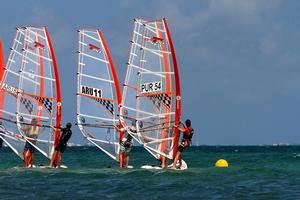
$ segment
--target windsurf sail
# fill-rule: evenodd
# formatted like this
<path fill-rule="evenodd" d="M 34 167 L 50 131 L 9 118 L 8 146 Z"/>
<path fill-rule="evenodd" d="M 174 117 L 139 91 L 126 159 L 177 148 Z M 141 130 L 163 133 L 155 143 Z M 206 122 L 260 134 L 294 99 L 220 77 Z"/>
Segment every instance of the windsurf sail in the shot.
<path fill-rule="evenodd" d="M 123 137 L 122 133 L 117 132 L 114 126 L 119 126 L 118 106 L 121 101 L 121 94 L 117 74 L 114 67 L 110 53 L 100 30 L 94 29 L 80 29 L 78 32 L 79 39 L 78 44 L 78 62 L 77 85 L 77 123 L 83 135 L 88 141 L 96 146 L 112 158 L 117 161 L 119 160 L 119 141 Z"/>
<path fill-rule="evenodd" d="M 179 137 L 179 133 L 177 129 L 173 129 L 173 126 L 179 124 L 181 111 L 181 102 L 179 74 L 174 47 L 172 41 L 170 33 L 165 19 L 157 20 L 151 20 L 135 19 L 134 24 L 129 57 L 123 92 L 122 102 L 120 106 L 120 119 L 124 127 L 132 125 L 132 121 L 136 121 L 137 133 L 131 133 L 136 140 L 157 159 L 164 157 L 172 159 L 176 156 Z"/>
<path fill-rule="evenodd" d="M 61 97 L 59 75 L 53 48 L 51 42 L 50 36 L 46 27 L 23 27 L 24 38 L 22 52 L 22 59 L 21 68 L 19 72 L 19 78 L 17 108 L 17 123 L 19 131 L 25 138 L 29 142 L 47 158 L 51 159 L 53 151 L 59 140 L 60 134 L 59 130 L 54 131 L 50 126 L 61 127 Z M 34 138 L 28 136 L 34 127 L 32 125 L 32 120 L 35 119 L 38 127 L 37 134 Z"/>
<path fill-rule="evenodd" d="M 31 144 L 47 158 L 51 159 L 52 152 L 59 139 L 60 135 L 59 130 L 54 131 L 51 126 L 57 127 L 61 125 L 61 102 L 60 85 L 57 67 L 54 53 L 48 31 L 46 27 L 22 27 L 17 29 L 10 55 L 8 59 L 1 84 L 1 88 L 4 92 L 5 97 L 3 109 L 1 110 L 2 114 L 2 119 L 5 134 L 4 139 L 17 155 L 23 158 L 24 143 L 27 141 Z M 35 128 L 35 137 L 28 136 L 32 133 L 31 128 Z M 37 128 L 31 122 L 35 119 Z"/>

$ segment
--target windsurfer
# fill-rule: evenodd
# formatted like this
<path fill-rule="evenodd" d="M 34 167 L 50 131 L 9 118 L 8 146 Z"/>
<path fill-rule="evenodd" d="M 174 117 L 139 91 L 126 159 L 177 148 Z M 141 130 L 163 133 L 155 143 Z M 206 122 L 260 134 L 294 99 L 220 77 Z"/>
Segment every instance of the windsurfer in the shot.
<path fill-rule="evenodd" d="M 60 168 L 62 160 L 62 155 L 66 149 L 67 147 L 67 143 L 70 138 L 72 134 L 72 129 L 71 131 L 72 124 L 69 122 L 68 121 L 65 128 L 59 128 L 61 132 L 61 135 L 58 143 L 52 156 L 50 163 L 50 168 L 52 168 L 56 163 L 59 168 Z M 58 129 L 53 126 L 50 126 L 55 130 L 57 130 Z"/>
<path fill-rule="evenodd" d="M 120 147 L 119 158 L 120 168 L 123 168 L 124 166 L 124 156 L 125 158 L 125 164 L 126 168 L 128 168 L 129 160 L 129 153 L 130 153 L 133 142 L 132 141 L 132 136 L 128 133 L 136 134 L 137 130 L 136 129 L 136 120 L 133 120 L 132 123 L 132 125 L 127 127 L 119 128 L 116 125 L 115 127 L 117 131 L 122 132 L 124 131 L 124 137 L 120 142 Z"/>
<path fill-rule="evenodd" d="M 191 145 L 192 141 L 193 133 L 194 135 L 194 130 L 191 125 L 191 120 L 189 119 L 188 118 L 185 122 L 186 127 L 182 128 L 177 125 L 173 126 L 183 133 L 183 136 L 182 141 L 178 148 L 178 150 L 175 157 L 173 164 L 172 169 L 175 169 L 176 167 L 177 162 L 179 161 L 179 170 L 182 164 L 182 154 L 183 150 L 187 148 Z"/>
<path fill-rule="evenodd" d="M 39 135 L 40 131 L 40 127 L 37 126 L 37 122 L 36 118 L 34 118 L 31 120 L 31 124 L 26 126 L 23 130 L 27 137 L 26 143 L 24 149 L 23 154 L 25 166 L 27 168 L 31 167 L 34 163 L 35 159 L 35 154 L 34 156 L 35 150 L 35 149 L 33 145 L 31 144 L 36 144 L 36 141 Z"/>

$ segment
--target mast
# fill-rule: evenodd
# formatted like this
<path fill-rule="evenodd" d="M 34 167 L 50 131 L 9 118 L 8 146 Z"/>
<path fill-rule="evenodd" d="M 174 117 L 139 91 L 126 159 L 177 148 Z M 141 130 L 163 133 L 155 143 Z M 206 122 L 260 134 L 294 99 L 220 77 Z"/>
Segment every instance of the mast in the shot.
<path fill-rule="evenodd" d="M 60 127 L 62 118 L 62 101 L 60 87 L 60 82 L 58 70 L 58 66 L 57 65 L 53 47 L 51 41 L 49 33 L 47 28 L 45 26 L 45 31 L 48 43 L 50 50 L 51 57 L 53 61 L 54 74 L 56 87 L 56 101 L 57 99 L 56 108 L 56 127 Z M 60 137 L 60 131 L 58 130 L 55 131 L 54 148 L 55 148 L 59 141 Z"/>
<path fill-rule="evenodd" d="M 163 18 L 163 22 L 165 27 L 168 39 L 170 45 L 170 49 L 172 53 L 172 57 L 174 69 L 175 82 L 176 90 L 176 108 L 175 121 L 175 125 L 179 125 L 181 114 L 181 100 L 180 81 L 179 72 L 178 67 L 175 50 L 171 36 L 167 23 L 165 18 Z M 177 152 L 179 139 L 180 135 L 178 129 L 174 129 L 174 133 L 173 150 L 173 160 L 175 157 Z"/>

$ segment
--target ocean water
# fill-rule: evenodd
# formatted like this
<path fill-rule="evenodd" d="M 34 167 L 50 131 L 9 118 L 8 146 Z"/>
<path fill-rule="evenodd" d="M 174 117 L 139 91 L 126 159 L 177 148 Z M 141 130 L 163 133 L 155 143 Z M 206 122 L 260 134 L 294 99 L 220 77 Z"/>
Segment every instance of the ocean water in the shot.
<path fill-rule="evenodd" d="M 218 146 L 203 146 L 199 147 L 192 147 L 185 152 L 183 156 L 190 169 L 184 171 L 162 170 L 147 170 L 139 168 L 143 164 L 158 164 L 142 147 L 135 147 L 131 153 L 130 164 L 135 167 L 131 169 L 119 169 L 117 164 L 94 147 L 69 147 L 64 155 L 64 163 L 69 169 L 25 169 L 22 162 L 7 148 L 0 149 L 0 199 L 102 199 L 199 199 L 300 199 L 300 146 L 230 146 L 226 147 Z M 226 159 L 229 163 L 229 168 L 214 168 L 214 162 L 221 158 Z M 48 164 L 47 160 L 37 156 L 38 162 Z"/>

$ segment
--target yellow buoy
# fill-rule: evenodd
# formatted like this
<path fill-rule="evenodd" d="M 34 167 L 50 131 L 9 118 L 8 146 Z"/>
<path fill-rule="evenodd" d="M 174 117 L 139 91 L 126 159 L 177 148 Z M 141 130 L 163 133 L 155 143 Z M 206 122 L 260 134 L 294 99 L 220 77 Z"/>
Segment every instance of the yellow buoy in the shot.
<path fill-rule="evenodd" d="M 228 162 L 227 161 L 223 159 L 219 159 L 215 164 L 215 167 L 224 167 L 222 168 L 226 167 L 225 168 L 229 166 Z"/>

